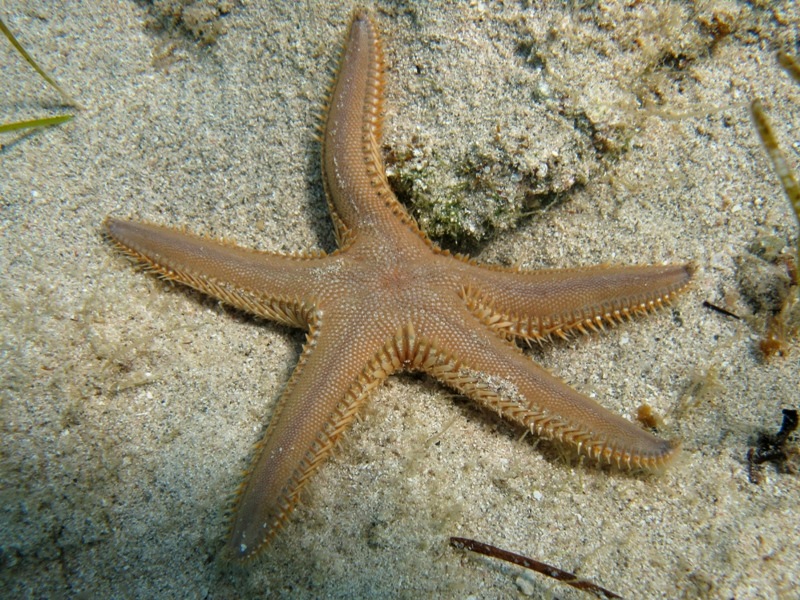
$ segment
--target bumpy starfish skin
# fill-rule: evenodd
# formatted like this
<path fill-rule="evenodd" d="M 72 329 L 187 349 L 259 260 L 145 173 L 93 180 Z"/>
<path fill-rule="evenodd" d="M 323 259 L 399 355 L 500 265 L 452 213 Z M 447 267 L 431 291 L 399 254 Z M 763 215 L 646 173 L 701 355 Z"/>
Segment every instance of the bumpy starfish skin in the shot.
<path fill-rule="evenodd" d="M 327 112 L 322 142 L 322 167 L 324 183 L 340 249 L 329 255 L 319 253 L 293 257 L 255 251 L 154 225 L 109 218 L 106 222 L 107 235 L 125 252 L 162 277 L 186 284 L 242 310 L 309 331 L 297 366 L 277 404 L 264 437 L 257 445 L 254 463 L 240 488 L 228 548 L 234 557 L 251 558 L 273 538 L 297 502 L 300 491 L 346 429 L 369 394 L 389 375 L 400 370 L 420 370 L 545 438 L 558 440 L 593 458 L 630 468 L 659 469 L 675 455 L 678 445 L 657 438 L 577 392 L 529 360 L 513 340 L 536 340 L 577 330 L 594 329 L 661 306 L 687 285 L 692 273 L 689 265 L 597 267 L 562 270 L 523 271 L 485 266 L 436 248 L 420 230 L 389 188 L 379 150 L 384 62 L 376 29 L 365 11 L 354 15 Z"/>

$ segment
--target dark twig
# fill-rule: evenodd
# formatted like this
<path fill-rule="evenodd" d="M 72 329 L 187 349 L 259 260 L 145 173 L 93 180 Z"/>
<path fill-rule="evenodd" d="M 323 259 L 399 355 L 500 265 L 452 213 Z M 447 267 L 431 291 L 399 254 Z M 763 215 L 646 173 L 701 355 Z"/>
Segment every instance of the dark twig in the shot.
<path fill-rule="evenodd" d="M 740 316 L 726 309 L 707 301 L 703 301 L 702 305 L 706 308 L 710 309 L 724 315 L 732 317 L 738 320 L 742 319 Z"/>
<path fill-rule="evenodd" d="M 574 574 L 524 556 L 501 549 L 494 546 L 470 539 L 457 537 L 450 537 L 450 543 L 453 547 L 478 553 L 490 557 L 499 559 L 534 571 L 576 588 L 592 594 L 599 598 L 613 599 L 622 597 L 589 581 L 579 578 Z"/>

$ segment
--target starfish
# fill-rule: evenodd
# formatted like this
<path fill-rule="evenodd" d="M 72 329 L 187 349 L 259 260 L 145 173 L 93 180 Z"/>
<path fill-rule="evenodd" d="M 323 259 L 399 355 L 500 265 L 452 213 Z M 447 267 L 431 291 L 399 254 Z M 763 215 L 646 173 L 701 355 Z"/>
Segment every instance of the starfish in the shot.
<path fill-rule="evenodd" d="M 122 251 L 163 278 L 185 284 L 234 307 L 308 332 L 298 364 L 280 397 L 237 496 L 227 551 L 238 559 L 252 558 L 272 540 L 298 501 L 300 491 L 327 456 L 373 390 L 391 374 L 401 371 L 422 371 L 544 438 L 558 441 L 596 460 L 631 469 L 659 470 L 675 456 L 679 444 L 656 437 L 576 391 L 534 363 L 515 342 L 543 340 L 576 331 L 596 330 L 664 305 L 688 284 L 693 271 L 691 265 L 613 266 L 531 271 L 482 265 L 437 247 L 426 237 L 392 191 L 386 177 L 380 149 L 384 76 L 382 48 L 375 26 L 366 12 L 358 9 L 353 16 L 322 129 L 322 171 L 325 191 L 339 248 L 335 252 L 285 255 L 256 251 L 161 226 L 108 217 L 105 232 Z"/>

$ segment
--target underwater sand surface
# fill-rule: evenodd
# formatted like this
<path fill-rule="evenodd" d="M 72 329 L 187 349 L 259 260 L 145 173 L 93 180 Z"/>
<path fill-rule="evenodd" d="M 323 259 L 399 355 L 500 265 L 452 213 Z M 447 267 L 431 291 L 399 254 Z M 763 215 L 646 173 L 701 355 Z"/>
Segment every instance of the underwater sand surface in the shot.
<path fill-rule="evenodd" d="M 0 583 L 4 597 L 500 597 L 586 597 L 549 579 L 449 548 L 449 535 L 478 539 L 570 570 L 628 598 L 792 598 L 800 586 L 800 479 L 765 464 L 760 485 L 749 482 L 746 452 L 760 431 L 777 432 L 783 409 L 799 406 L 800 354 L 797 336 L 787 342 L 788 355 L 765 360 L 759 349 L 767 317 L 787 288 L 784 262 L 799 234 L 791 210 L 751 124 L 748 102 L 759 95 L 796 172 L 800 91 L 774 59 L 777 49 L 796 50 L 800 11 L 794 2 L 610 3 L 577 11 L 555 2 L 376 3 L 372 10 L 383 36 L 388 70 L 384 147 L 419 208 L 421 221 L 451 246 L 489 263 L 539 268 L 611 263 L 695 262 L 695 284 L 672 307 L 606 332 L 531 348 L 528 355 L 610 409 L 632 419 L 644 402 L 665 420 L 658 435 L 683 439 L 681 458 L 660 477 L 638 477 L 575 463 L 424 376 L 395 376 L 377 393 L 334 457 L 321 468 L 284 531 L 255 563 L 231 567 L 218 559 L 227 532 L 226 507 L 298 355 L 303 333 L 246 317 L 195 293 L 138 273 L 101 238 L 101 223 L 107 214 L 179 226 L 277 253 L 335 246 L 320 181 L 314 124 L 353 5 L 348 2 L 246 2 L 221 19 L 227 31 L 210 47 L 146 26 L 148 8 L 135 2 L 50 3 L 3 4 L 2 17 L 24 46 L 84 107 L 72 122 L 14 142 L 0 151 Z M 55 93 L 1 40 L 2 122 L 61 113 Z M 706 300 L 747 318 L 738 320 L 703 307 Z"/>

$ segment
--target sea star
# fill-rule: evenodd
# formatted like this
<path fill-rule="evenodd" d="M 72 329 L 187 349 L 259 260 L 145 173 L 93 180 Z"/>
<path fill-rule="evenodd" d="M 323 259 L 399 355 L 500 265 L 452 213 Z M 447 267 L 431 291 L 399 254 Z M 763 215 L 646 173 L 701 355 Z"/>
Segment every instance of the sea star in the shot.
<path fill-rule="evenodd" d="M 373 389 L 394 372 L 418 369 L 543 437 L 558 440 L 595 459 L 630 468 L 660 469 L 677 453 L 677 444 L 659 439 L 605 409 L 536 365 L 516 345 L 513 339 L 539 340 L 571 331 L 599 330 L 605 325 L 661 306 L 687 285 L 693 271 L 689 265 L 601 267 L 532 271 L 486 266 L 438 248 L 424 235 L 393 193 L 387 181 L 379 147 L 384 80 L 382 50 L 375 27 L 366 11 L 355 12 L 329 103 L 322 139 L 322 173 L 339 249 L 331 254 L 318 253 L 288 256 L 256 251 L 155 225 L 107 218 L 106 233 L 120 249 L 164 278 L 185 284 L 249 313 L 308 330 L 307 339 L 297 365 L 275 409 L 263 439 L 257 445 L 253 465 L 240 488 L 228 546 L 229 553 L 240 559 L 252 557 L 273 538 L 296 504 L 301 489 L 330 452 Z"/>

